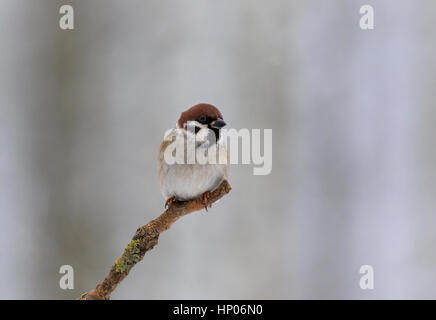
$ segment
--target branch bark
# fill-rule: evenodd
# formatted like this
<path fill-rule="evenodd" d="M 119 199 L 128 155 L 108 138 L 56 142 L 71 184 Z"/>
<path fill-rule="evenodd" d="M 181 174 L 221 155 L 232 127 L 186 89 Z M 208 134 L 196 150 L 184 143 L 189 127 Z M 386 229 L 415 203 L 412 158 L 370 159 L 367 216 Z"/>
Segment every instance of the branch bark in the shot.
<path fill-rule="evenodd" d="M 183 216 L 205 208 L 205 205 L 200 197 L 189 201 L 178 201 L 174 202 L 157 218 L 151 221 L 147 224 L 137 229 L 132 239 L 125 249 L 120 258 L 118 258 L 112 266 L 109 273 L 103 281 L 97 285 L 95 289 L 81 295 L 77 300 L 108 300 L 111 294 L 117 286 L 129 273 L 133 266 L 142 260 L 146 252 L 154 248 L 158 243 L 159 234 L 167 230 L 176 221 Z M 218 200 L 226 194 L 230 192 L 231 188 L 227 181 L 223 181 L 207 198 L 207 206 L 211 207 L 213 203 Z"/>

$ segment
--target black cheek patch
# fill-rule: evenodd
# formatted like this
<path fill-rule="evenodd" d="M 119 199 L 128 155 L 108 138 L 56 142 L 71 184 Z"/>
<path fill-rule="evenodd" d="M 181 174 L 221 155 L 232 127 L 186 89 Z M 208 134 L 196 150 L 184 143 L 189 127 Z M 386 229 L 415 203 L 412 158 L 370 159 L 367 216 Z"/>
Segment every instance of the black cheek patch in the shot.
<path fill-rule="evenodd" d="M 220 138 L 220 129 L 214 128 L 210 129 L 213 131 L 215 135 L 215 140 L 216 138 L 215 142 L 219 142 L 218 141 Z"/>

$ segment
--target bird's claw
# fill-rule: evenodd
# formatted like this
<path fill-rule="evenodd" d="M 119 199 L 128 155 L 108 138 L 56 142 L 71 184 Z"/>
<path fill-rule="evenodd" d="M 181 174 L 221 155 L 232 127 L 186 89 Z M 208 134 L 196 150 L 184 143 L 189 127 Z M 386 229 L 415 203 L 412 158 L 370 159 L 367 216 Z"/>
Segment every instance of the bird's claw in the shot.
<path fill-rule="evenodd" d="M 174 196 L 172 197 L 167 199 L 165 203 L 165 208 L 169 207 L 170 206 L 175 202 L 177 201 L 176 197 Z"/>
<path fill-rule="evenodd" d="M 208 210 L 208 204 L 211 194 L 211 193 L 212 192 L 208 191 L 204 193 L 200 196 L 200 200 L 204 207 L 207 212 Z M 209 208 L 213 205 L 211 204 L 210 203 Z"/>

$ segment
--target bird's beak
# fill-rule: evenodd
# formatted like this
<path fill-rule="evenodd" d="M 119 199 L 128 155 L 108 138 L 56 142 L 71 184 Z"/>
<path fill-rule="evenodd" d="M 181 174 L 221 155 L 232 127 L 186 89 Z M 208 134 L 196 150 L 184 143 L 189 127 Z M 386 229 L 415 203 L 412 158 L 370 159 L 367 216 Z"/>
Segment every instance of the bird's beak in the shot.
<path fill-rule="evenodd" d="M 210 125 L 213 128 L 219 129 L 225 126 L 226 124 L 223 119 L 218 118 L 218 119 L 211 122 Z"/>

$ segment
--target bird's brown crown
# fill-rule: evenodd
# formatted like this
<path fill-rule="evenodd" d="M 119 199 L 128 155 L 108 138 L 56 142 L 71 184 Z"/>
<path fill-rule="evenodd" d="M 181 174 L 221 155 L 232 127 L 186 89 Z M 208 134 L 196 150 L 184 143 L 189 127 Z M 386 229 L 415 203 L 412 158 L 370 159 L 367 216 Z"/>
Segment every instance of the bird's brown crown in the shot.
<path fill-rule="evenodd" d="M 181 113 L 181 115 L 178 121 L 179 128 L 183 128 L 184 124 L 188 121 L 198 120 L 201 116 L 204 116 L 208 118 L 215 119 L 219 119 L 217 118 L 223 119 L 223 117 L 220 111 L 214 106 L 213 105 L 204 103 L 200 103 Z"/>

